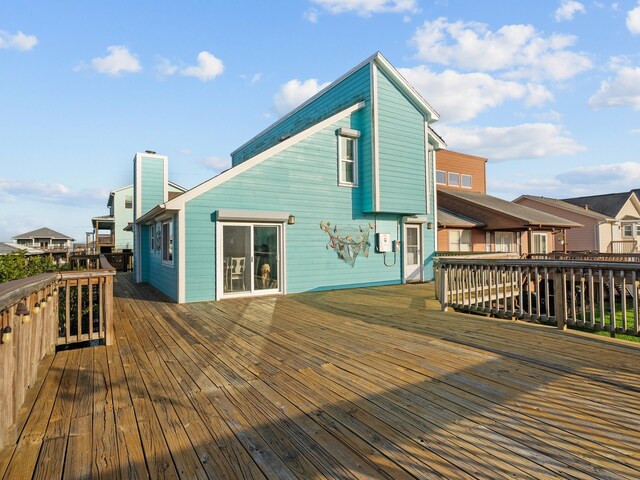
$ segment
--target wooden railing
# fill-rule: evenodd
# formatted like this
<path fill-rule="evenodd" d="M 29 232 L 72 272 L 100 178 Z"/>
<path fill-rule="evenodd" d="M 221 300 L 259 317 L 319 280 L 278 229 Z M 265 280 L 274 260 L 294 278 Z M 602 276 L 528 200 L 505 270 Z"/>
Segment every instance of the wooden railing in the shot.
<path fill-rule="evenodd" d="M 100 268 L 100 262 L 101 258 L 105 258 L 112 268 L 120 272 L 125 272 L 132 271 L 133 267 L 133 252 L 111 252 L 113 253 L 93 254 L 84 254 L 72 255 L 70 258 L 70 262 L 74 269 L 93 269 Z"/>
<path fill-rule="evenodd" d="M 569 325 L 588 329 L 635 335 L 640 333 L 638 304 L 640 281 L 640 263 L 540 260 L 494 260 L 443 258 L 436 260 L 436 276 L 438 296 L 444 310 L 453 308 L 457 310 L 487 314 L 516 319 L 526 319 L 555 324 L 563 329 Z"/>
<path fill-rule="evenodd" d="M 98 234 L 96 240 L 98 245 L 113 245 L 115 242 L 115 235 L 113 234 Z"/>
<path fill-rule="evenodd" d="M 555 252 L 544 254 L 529 254 L 526 258 L 533 260 L 565 260 L 596 261 L 619 262 L 640 262 L 640 253 L 605 253 L 590 251 L 581 251 L 579 252 Z"/>
<path fill-rule="evenodd" d="M 112 312 L 113 308 L 113 278 L 116 273 L 103 257 L 99 269 L 75 272 L 49 273 L 0 284 L 0 448 L 15 440 L 20 421 L 20 409 L 28 389 L 35 382 L 39 365 L 46 355 L 53 354 L 58 345 L 101 339 L 108 345 L 113 342 Z"/>

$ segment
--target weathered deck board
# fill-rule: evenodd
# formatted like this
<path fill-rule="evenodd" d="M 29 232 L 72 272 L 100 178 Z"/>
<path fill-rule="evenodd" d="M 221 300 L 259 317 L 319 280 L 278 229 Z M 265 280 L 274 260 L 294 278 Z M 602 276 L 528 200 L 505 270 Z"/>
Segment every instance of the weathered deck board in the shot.
<path fill-rule="evenodd" d="M 170 303 L 150 287 L 134 286 L 126 273 L 115 278 L 115 337 L 113 346 L 62 352 L 46 362 L 29 398 L 17 442 L 0 452 L 0 478 L 219 478 L 232 479 L 387 478 L 523 478 L 640 478 L 640 346 L 544 326 L 439 311 L 433 299 L 433 285 L 407 285 L 179 305 Z"/>

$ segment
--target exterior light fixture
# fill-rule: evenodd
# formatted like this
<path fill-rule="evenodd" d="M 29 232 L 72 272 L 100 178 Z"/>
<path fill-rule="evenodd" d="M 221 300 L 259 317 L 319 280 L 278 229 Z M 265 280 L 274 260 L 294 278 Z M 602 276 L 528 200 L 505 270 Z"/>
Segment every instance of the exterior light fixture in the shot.
<path fill-rule="evenodd" d="M 295 224 L 296 222 L 296 217 L 293 215 L 289 215 L 288 218 L 288 224 L 291 225 Z"/>
<path fill-rule="evenodd" d="M 432 229 L 433 227 L 433 222 L 427 222 L 427 229 Z"/>
<path fill-rule="evenodd" d="M 56 297 L 58 296 L 58 290 L 56 287 L 53 291 L 53 296 Z"/>
<path fill-rule="evenodd" d="M 32 310 L 34 314 L 38 314 L 40 312 L 41 308 L 41 306 L 39 302 L 36 302 Z"/>
<path fill-rule="evenodd" d="M 15 312 L 16 315 L 29 315 L 29 310 L 26 305 L 24 301 L 21 301 L 18 305 Z"/>
<path fill-rule="evenodd" d="M 46 297 L 47 302 L 51 301 L 53 297 L 53 296 L 50 292 Z"/>
<path fill-rule="evenodd" d="M 40 300 L 40 303 L 39 301 L 41 307 L 44 308 L 47 304 L 47 299 L 48 298 L 44 297 Z"/>
<path fill-rule="evenodd" d="M 12 340 L 12 330 L 10 326 L 7 326 L 2 329 L 2 335 L 1 339 L 3 344 L 6 343 L 10 343 Z"/>

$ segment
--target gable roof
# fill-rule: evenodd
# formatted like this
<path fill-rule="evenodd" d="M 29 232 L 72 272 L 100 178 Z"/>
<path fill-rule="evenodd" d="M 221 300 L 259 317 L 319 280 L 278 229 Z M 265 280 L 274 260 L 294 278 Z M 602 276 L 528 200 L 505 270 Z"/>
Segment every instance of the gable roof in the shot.
<path fill-rule="evenodd" d="M 553 227 L 578 227 L 582 225 L 554 215 L 488 195 L 482 193 L 447 190 L 438 190 L 438 197 L 447 196 L 462 200 L 464 202 L 475 205 L 485 210 L 511 217 L 522 222 L 524 226 Z"/>
<path fill-rule="evenodd" d="M 566 202 L 582 208 L 587 205 L 589 210 L 593 210 L 610 217 L 614 219 L 632 195 L 635 196 L 632 190 L 628 192 L 614 193 L 609 194 L 588 196 L 570 198 L 562 199 Z"/>
<path fill-rule="evenodd" d="M 376 66 L 382 70 L 411 101 L 425 116 L 430 121 L 427 123 L 433 123 L 439 119 L 439 115 L 436 111 L 395 68 L 388 61 L 379 51 L 372 55 L 354 67 L 304 102 L 283 116 L 275 122 L 245 142 L 231 153 L 232 159 L 238 153 L 257 139 L 265 135 L 290 118 L 321 97 L 369 63 L 375 62 Z M 437 136 L 437 140 L 444 145 L 441 137 Z"/>
<path fill-rule="evenodd" d="M 438 226 L 446 227 L 469 228 L 474 228 L 483 227 L 485 224 L 479 221 L 466 216 L 438 206 L 437 212 Z"/>
<path fill-rule="evenodd" d="M 584 216 L 601 220 L 609 220 L 612 218 L 601 213 L 575 205 L 566 201 L 548 197 L 528 195 L 522 195 L 512 201 L 516 203 L 521 199 L 527 199 L 559 208 Z"/>
<path fill-rule="evenodd" d="M 55 231 L 46 227 L 44 227 L 39 229 L 19 235 L 13 237 L 11 238 L 16 240 L 21 239 L 46 238 L 59 239 L 64 239 L 74 241 L 74 239 L 61 233 Z"/>
<path fill-rule="evenodd" d="M 27 255 L 38 255 L 44 253 L 42 250 L 35 248 L 9 243 L 4 242 L 0 242 L 0 255 L 10 254 L 22 251 Z"/>

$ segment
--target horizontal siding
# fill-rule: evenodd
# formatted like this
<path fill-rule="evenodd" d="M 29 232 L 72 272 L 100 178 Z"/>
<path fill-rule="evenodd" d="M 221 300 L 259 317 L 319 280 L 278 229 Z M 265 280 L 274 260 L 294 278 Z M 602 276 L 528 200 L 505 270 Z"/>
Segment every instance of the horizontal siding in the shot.
<path fill-rule="evenodd" d="M 142 196 L 141 200 L 142 206 L 141 214 L 146 213 L 157 205 L 164 202 L 164 163 L 162 159 L 142 157 L 142 177 L 141 182 L 142 192 Z"/>
<path fill-rule="evenodd" d="M 177 216 L 174 220 L 174 227 L 173 231 L 174 245 L 173 249 L 174 255 L 174 262 L 172 266 L 166 265 L 162 263 L 162 255 L 161 251 L 150 253 L 149 225 L 142 229 L 148 233 L 142 237 L 145 247 L 142 249 L 146 257 L 143 264 L 147 268 L 148 276 L 145 280 L 177 302 L 178 296 L 177 292 L 178 278 L 178 245 L 179 241 L 177 223 Z"/>
<path fill-rule="evenodd" d="M 380 188 L 380 211 L 426 214 L 426 174 L 424 117 L 406 97 L 399 91 L 382 71 L 378 71 L 377 83 L 378 89 L 378 137 Z"/>
<path fill-rule="evenodd" d="M 233 154 L 231 162 L 234 166 L 277 144 L 283 135 L 294 135 L 346 108 L 360 101 L 364 101 L 368 104 L 370 100 L 370 68 L 367 64 L 339 83 L 326 92 L 320 97 L 283 121 L 257 137 Z"/>
<path fill-rule="evenodd" d="M 346 226 L 357 227 L 375 223 L 374 217 L 362 214 L 361 188 L 338 187 L 337 182 L 337 144 L 336 129 L 341 127 L 362 128 L 361 110 L 244 172 L 187 203 L 186 208 L 187 222 L 186 301 L 212 300 L 215 295 L 215 212 L 219 209 L 278 211 L 286 210 L 296 216 L 296 225 L 285 225 L 287 278 L 287 292 L 295 292 L 400 282 L 400 259 L 391 267 L 385 267 L 382 255 L 374 253 L 374 236 L 371 230 L 369 258 L 358 256 L 354 268 L 339 260 L 334 249 L 327 248 L 329 237 L 320 227 L 320 222 L 330 222 L 340 230 Z M 377 215 L 378 231 L 390 233 L 395 240 L 398 229 L 397 216 Z M 358 144 L 363 157 L 366 148 Z M 386 262 L 392 264 L 391 254 Z"/>

